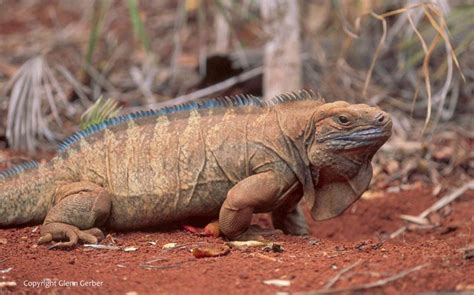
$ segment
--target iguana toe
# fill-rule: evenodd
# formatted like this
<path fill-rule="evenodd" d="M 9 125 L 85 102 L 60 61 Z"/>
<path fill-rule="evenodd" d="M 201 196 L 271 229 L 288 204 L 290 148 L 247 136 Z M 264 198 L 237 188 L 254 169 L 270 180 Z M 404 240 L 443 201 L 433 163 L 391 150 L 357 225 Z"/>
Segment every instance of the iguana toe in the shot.
<path fill-rule="evenodd" d="M 51 234 L 49 233 L 48 233 L 44 235 L 40 237 L 40 238 L 37 243 L 39 245 L 51 242 L 53 239 Z"/>
<path fill-rule="evenodd" d="M 58 248 L 69 248 L 75 246 L 80 241 L 90 244 L 97 244 L 99 240 L 103 240 L 104 236 L 101 230 L 97 228 L 93 228 L 86 230 L 81 230 L 74 226 L 68 224 L 58 223 L 51 223 L 42 226 L 41 233 L 42 235 L 37 244 L 44 244 L 53 241 L 61 241 L 56 243 L 49 247 L 49 249 Z"/>
<path fill-rule="evenodd" d="M 101 241 L 101 240 L 105 239 L 105 236 L 103 232 L 98 228 L 90 228 L 92 229 L 84 230 L 81 232 L 87 234 L 94 236 L 97 240 L 97 241 Z"/>
<path fill-rule="evenodd" d="M 201 236 L 215 237 L 215 238 L 219 237 L 221 233 L 219 228 L 219 224 L 217 220 L 206 225 L 206 227 L 202 228 L 189 225 L 183 225 L 184 230 L 191 233 Z"/>

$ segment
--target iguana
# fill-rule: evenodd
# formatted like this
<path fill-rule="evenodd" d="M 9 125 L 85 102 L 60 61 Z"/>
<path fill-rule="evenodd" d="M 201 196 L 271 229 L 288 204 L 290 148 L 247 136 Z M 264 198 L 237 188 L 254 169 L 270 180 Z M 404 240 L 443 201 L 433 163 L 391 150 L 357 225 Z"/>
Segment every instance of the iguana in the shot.
<path fill-rule="evenodd" d="M 74 246 L 79 240 L 89 243 L 95 243 L 104 236 L 100 228 L 123 230 L 154 228 L 198 218 L 218 219 L 220 231 L 229 239 L 244 240 L 261 237 L 259 231 L 250 225 L 253 213 L 271 212 L 275 228 L 290 234 L 307 234 L 307 226 L 297 203 L 304 198 L 314 220 L 323 220 L 339 215 L 367 189 L 372 176 L 371 160 L 374 154 L 390 137 L 392 124 L 389 115 L 378 108 L 362 104 L 351 104 L 341 101 L 326 103 L 312 92 L 302 90 L 266 100 L 249 95 L 244 95 L 197 101 L 153 111 L 141 112 L 112 118 L 75 133 L 60 144 L 59 154 L 48 163 L 26 163 L 0 173 L 0 227 L 42 222 L 40 243 L 59 241 L 58 247 Z"/>

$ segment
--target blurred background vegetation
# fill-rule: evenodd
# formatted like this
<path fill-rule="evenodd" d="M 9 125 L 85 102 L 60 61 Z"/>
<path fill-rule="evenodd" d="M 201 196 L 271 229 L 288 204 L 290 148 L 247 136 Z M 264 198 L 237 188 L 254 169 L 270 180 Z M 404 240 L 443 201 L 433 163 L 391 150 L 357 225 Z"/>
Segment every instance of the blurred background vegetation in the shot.
<path fill-rule="evenodd" d="M 378 105 L 391 113 L 394 121 L 394 135 L 376 159 L 375 177 L 378 188 L 399 190 L 418 181 L 433 183 L 434 191 L 439 192 L 448 175 L 450 181 L 461 182 L 474 176 L 473 128 L 474 94 L 474 1 L 464 0 L 447 1 L 335 0 L 298 1 L 286 0 L 178 0 L 114 0 L 50 0 L 0 0 L 0 165 L 9 166 L 28 158 L 42 159 L 52 157 L 56 143 L 79 128 L 111 115 L 202 98 L 243 93 L 268 96 L 272 93 L 295 90 L 295 85 L 317 91 L 329 101 L 337 100 Z M 115 101 L 106 102 L 99 97 L 111 98 Z"/>

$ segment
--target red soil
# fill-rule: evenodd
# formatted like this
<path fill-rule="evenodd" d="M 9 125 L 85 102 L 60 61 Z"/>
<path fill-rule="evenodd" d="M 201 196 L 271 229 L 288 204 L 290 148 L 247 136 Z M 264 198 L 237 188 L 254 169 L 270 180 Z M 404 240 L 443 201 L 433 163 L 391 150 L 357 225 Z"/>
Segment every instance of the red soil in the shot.
<path fill-rule="evenodd" d="M 0 288 L 0 292 L 81 293 L 125 293 L 134 291 L 139 294 L 156 293 L 179 294 L 274 294 L 279 291 L 288 292 L 319 290 L 344 268 L 360 260 L 359 264 L 342 276 L 332 287 L 349 287 L 376 281 L 428 262 L 424 268 L 369 292 L 393 294 L 412 294 L 423 291 L 433 291 L 474 290 L 474 259 L 465 260 L 458 250 L 473 243 L 474 216 L 474 192 L 467 192 L 450 207 L 432 217 L 432 222 L 439 222 L 439 226 L 432 229 L 409 231 L 393 240 L 387 239 L 387 235 L 403 225 L 398 214 L 417 215 L 437 200 L 428 189 L 423 188 L 366 200 L 360 200 L 340 217 L 324 222 L 311 222 L 312 235 L 308 237 L 297 237 L 281 235 L 271 238 L 285 248 L 282 253 L 267 252 L 259 248 L 240 250 L 234 249 L 226 256 L 196 259 L 189 250 L 201 244 L 221 245 L 225 242 L 221 239 L 198 237 L 183 231 L 111 233 L 117 244 L 122 248 L 129 246 L 139 247 L 136 251 L 128 252 L 121 250 L 96 250 L 80 246 L 69 251 L 59 250 L 49 250 L 44 246 L 34 245 L 40 234 L 36 227 L 0 229 L 0 282 L 14 281 L 18 286 Z M 279 287 L 267 285 L 262 282 L 271 279 L 282 279 L 291 281 L 290 287 Z M 58 286 L 33 288 L 30 284 L 44 282 L 48 279 Z M 175 250 L 162 250 L 163 245 L 172 242 L 186 246 Z M 65 283 L 82 285 L 80 281 L 101 286 L 59 286 Z M 148 269 L 142 265 L 153 260 L 153 267 Z"/>

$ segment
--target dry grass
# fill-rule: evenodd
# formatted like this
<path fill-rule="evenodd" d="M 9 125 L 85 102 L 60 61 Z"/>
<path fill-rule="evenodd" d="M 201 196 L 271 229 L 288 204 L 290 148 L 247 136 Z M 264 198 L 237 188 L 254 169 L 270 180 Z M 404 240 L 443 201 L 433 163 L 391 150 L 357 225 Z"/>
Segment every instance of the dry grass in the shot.
<path fill-rule="evenodd" d="M 362 96 L 366 96 L 375 65 L 378 58 L 383 49 L 387 35 L 387 17 L 397 16 L 402 14 L 406 14 L 409 24 L 415 33 L 422 47 L 424 54 L 422 69 L 425 87 L 427 94 L 427 104 L 425 121 L 422 133 L 425 133 L 432 116 L 432 88 L 430 68 L 430 61 L 434 50 L 441 40 L 446 44 L 446 51 L 448 63 L 448 70 L 443 88 L 442 94 L 439 100 L 441 106 L 438 110 L 442 110 L 452 78 L 452 63 L 455 64 L 463 80 L 465 81 L 462 71 L 449 37 L 449 31 L 445 17 L 440 8 L 436 3 L 419 3 L 406 6 L 402 8 L 386 12 L 382 14 L 377 14 L 372 11 L 356 18 L 355 24 L 356 32 L 360 31 L 361 17 L 371 16 L 382 22 L 382 27 L 383 31 L 369 67 L 362 92 Z M 428 47 L 424 38 L 416 26 L 411 15 L 411 10 L 422 9 L 424 16 L 428 19 L 431 26 L 436 32 L 435 36 Z M 418 95 L 414 95 L 413 104 L 414 105 Z M 358 37 L 358 35 L 351 33 L 350 37 Z M 415 93 L 418 94 L 418 88 Z"/>

